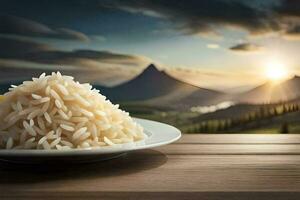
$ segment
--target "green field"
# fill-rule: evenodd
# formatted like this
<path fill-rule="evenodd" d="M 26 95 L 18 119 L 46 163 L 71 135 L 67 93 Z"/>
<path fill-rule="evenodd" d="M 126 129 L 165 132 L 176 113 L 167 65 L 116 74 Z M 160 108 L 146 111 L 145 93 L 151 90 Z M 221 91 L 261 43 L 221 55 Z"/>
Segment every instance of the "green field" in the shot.
<path fill-rule="evenodd" d="M 241 104 L 233 106 L 229 108 L 211 113 L 201 114 L 189 111 L 184 112 L 155 107 L 138 103 L 127 103 L 121 104 L 121 107 L 131 113 L 132 116 L 142 118 L 158 121 L 175 126 L 185 133 L 254 133 L 252 134 L 263 133 L 275 134 L 282 133 L 300 133 L 300 113 L 298 104 L 285 102 L 271 105 L 246 105 Z"/>

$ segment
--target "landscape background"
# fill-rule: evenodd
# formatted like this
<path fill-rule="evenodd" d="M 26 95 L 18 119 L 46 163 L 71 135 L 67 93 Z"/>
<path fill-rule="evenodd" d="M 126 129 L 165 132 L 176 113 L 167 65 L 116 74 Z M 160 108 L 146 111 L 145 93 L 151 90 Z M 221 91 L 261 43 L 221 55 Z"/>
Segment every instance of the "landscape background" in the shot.
<path fill-rule="evenodd" d="M 148 0 L 135 1 L 101 0 L 60 0 L 29 0 L 25 1 L 9 0 L 0 0 L 0 92 L 5 93 L 11 84 L 18 84 L 25 80 L 45 72 L 60 71 L 64 74 L 71 75 L 81 82 L 90 82 L 114 103 L 118 103 L 124 109 L 130 112 L 132 116 L 156 120 L 173 125 L 187 133 L 300 133 L 300 56 L 300 1 L 286 0 L 247 1 L 239 0 L 190 0 L 186 1 Z"/>

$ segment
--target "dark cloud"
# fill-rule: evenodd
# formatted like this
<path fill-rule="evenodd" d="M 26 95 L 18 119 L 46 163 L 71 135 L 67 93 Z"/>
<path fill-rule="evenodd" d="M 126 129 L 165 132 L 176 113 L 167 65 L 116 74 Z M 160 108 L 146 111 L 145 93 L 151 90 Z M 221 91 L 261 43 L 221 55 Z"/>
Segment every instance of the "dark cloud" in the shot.
<path fill-rule="evenodd" d="M 274 11 L 276 13 L 282 17 L 300 17 L 300 1 L 296 0 L 281 0 L 277 6 L 275 6 Z"/>
<path fill-rule="evenodd" d="M 231 47 L 229 49 L 233 51 L 244 52 L 257 52 L 263 50 L 263 47 L 259 45 L 255 44 L 247 43 L 241 43 L 243 44 L 239 44 Z"/>
<path fill-rule="evenodd" d="M 53 38 L 58 39 L 74 40 L 85 41 L 89 41 L 89 37 L 84 34 L 80 32 L 73 30 L 65 28 L 51 28 L 43 24 L 30 20 L 14 16 L 8 15 L 1 15 L 0 18 L 0 34 L 5 34 L 22 36 L 37 37 Z"/>
<path fill-rule="evenodd" d="M 260 35 L 275 32 L 284 32 L 292 27 L 296 25 L 300 25 L 299 19 L 300 15 L 300 1 L 294 0 L 262 1 L 223 0 L 202 0 L 176 1 L 162 0 L 158 1 L 148 0 L 129 0 L 125 1 L 117 0 L 112 0 L 108 1 L 101 1 L 100 3 L 103 8 L 118 9 L 132 13 L 139 13 L 148 16 L 162 18 L 169 21 L 178 29 L 188 34 L 197 34 L 209 36 L 219 34 L 219 29 L 228 27 L 237 28 L 248 31 L 252 35 Z"/>
<path fill-rule="evenodd" d="M 259 35 L 274 32 L 283 32 L 298 24 L 299 26 L 300 8 L 300 1 L 294 0 L 257 1 L 235 0 L 197 0 L 181 1 L 159 0 L 100 0 L 102 1 L 94 0 L 89 1 L 75 0 L 73 1 L 43 1 L 43 3 L 37 3 L 32 0 L 30 4 L 36 9 L 32 12 L 38 13 L 44 10 L 41 6 L 48 6 L 47 14 L 53 10 L 57 10 L 57 14 L 66 21 L 76 20 L 82 17 L 99 14 L 109 14 L 117 16 L 118 13 L 112 10 L 116 9 L 131 13 L 149 16 L 166 20 L 176 29 L 186 34 L 198 34 L 208 36 L 219 36 L 220 29 L 229 27 L 242 29 L 248 32 L 252 35 Z M 50 27 L 40 23 L 26 19 L 10 16 L 2 16 L 0 19 L 0 33 L 66 39 L 84 40 L 88 40 L 88 37 L 82 33 L 65 28 L 61 29 Z M 27 3 L 18 3 L 19 7 L 27 7 Z M 117 20 L 114 25 L 120 25 Z M 13 1 L 12 5 L 17 3 Z M 9 13 L 15 14 L 14 11 Z M 290 18 L 298 18 L 293 20 Z"/>
<path fill-rule="evenodd" d="M 16 39 L 1 37 L 0 38 L 0 58 L 24 58 L 28 55 L 29 55 L 45 51 L 49 51 L 53 49 L 48 45 L 35 42 L 26 40 Z"/>
<path fill-rule="evenodd" d="M 140 13 L 154 17 L 160 17 L 168 20 L 175 24 L 177 28 L 189 34 L 218 34 L 218 28 L 223 27 L 235 27 L 244 29 L 253 34 L 259 34 L 279 29 L 280 28 L 278 23 L 270 17 L 270 13 L 266 10 L 256 8 L 245 3 L 245 1 L 205 0 L 197 1 L 199 0 L 189 0 L 188 2 L 163 0 L 159 1 L 145 0 L 140 1 L 132 0 L 126 1 L 108 1 L 104 6 L 108 7 L 108 6 L 134 13 Z"/>
<path fill-rule="evenodd" d="M 48 64 L 63 65 L 67 65 L 79 67 L 93 68 L 97 68 L 103 66 L 103 64 L 119 65 L 136 66 L 143 66 L 149 62 L 147 58 L 139 56 L 124 54 L 120 54 L 107 51 L 86 50 L 82 50 L 64 51 L 53 48 L 51 46 L 27 40 L 11 38 L 0 38 L 0 44 L 2 44 L 0 47 L 0 59 L 8 59 L 15 60 L 28 61 L 36 63 Z"/>

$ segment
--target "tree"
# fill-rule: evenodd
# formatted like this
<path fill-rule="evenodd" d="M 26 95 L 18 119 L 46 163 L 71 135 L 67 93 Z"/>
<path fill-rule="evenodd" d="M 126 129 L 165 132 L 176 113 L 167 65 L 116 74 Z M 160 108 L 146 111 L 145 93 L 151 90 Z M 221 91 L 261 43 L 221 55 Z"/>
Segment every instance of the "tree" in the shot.
<path fill-rule="evenodd" d="M 281 125 L 280 129 L 280 133 L 289 133 L 289 127 L 287 122 L 283 122 Z"/>

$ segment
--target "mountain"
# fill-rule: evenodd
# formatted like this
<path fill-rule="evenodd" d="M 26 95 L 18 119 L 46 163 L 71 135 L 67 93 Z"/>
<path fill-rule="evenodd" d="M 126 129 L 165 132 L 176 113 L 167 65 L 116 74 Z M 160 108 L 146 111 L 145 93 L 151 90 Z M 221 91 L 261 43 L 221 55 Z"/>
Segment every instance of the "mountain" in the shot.
<path fill-rule="evenodd" d="M 164 71 L 158 70 L 155 65 L 151 64 L 141 73 L 137 76 L 131 80 L 127 82 L 117 86 L 109 88 L 108 87 L 94 86 L 97 88 L 106 96 L 113 101 L 121 102 L 136 101 L 142 101 L 147 104 L 152 105 L 172 107 L 188 107 L 198 105 L 209 105 L 221 100 L 224 95 L 223 93 L 216 91 L 198 87 L 184 82 L 176 79 L 171 76 Z"/>
<path fill-rule="evenodd" d="M 300 77 L 298 76 L 294 76 L 294 77 L 283 82 L 277 84 L 271 83 L 273 82 L 268 82 L 255 88 L 241 94 L 237 95 L 236 100 L 240 102 L 255 103 L 275 103 L 281 101 L 286 101 L 294 99 L 300 97 Z"/>

